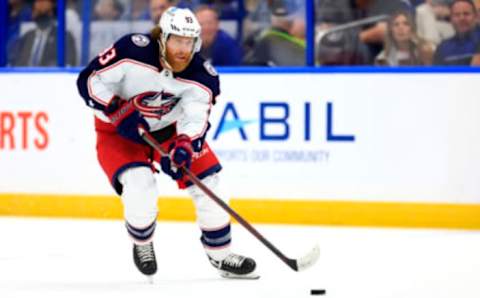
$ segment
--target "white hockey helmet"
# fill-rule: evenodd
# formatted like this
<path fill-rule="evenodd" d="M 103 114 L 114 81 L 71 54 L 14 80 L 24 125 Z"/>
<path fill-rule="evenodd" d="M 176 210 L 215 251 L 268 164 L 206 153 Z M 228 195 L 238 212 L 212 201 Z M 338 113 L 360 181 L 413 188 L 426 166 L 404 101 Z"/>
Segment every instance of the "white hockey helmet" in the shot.
<path fill-rule="evenodd" d="M 176 7 L 170 7 L 163 13 L 159 22 L 159 27 L 161 28 L 162 32 L 160 36 L 160 40 L 162 47 L 162 53 L 163 57 L 167 40 L 170 34 L 186 37 L 193 37 L 195 41 L 192 54 L 200 51 L 202 41 L 200 37 L 201 27 L 198 21 L 193 13 L 190 9 L 186 8 L 184 9 Z"/>

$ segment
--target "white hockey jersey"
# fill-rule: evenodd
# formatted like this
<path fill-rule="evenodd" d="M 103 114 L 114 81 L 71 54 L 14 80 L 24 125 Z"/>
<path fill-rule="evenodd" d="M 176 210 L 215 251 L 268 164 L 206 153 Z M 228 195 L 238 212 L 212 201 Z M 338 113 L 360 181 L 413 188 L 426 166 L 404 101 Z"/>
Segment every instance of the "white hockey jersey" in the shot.
<path fill-rule="evenodd" d="M 220 92 L 218 75 L 210 64 L 197 54 L 195 54 L 189 66 L 180 73 L 174 73 L 161 67 L 158 42 L 143 34 L 129 34 L 118 40 L 114 45 L 103 52 L 88 65 L 80 74 L 77 81 L 78 90 L 88 106 L 94 109 L 96 117 L 105 122 L 110 122 L 104 111 L 114 97 L 118 96 L 125 99 L 129 99 L 141 93 L 153 91 L 158 92 L 158 96 L 142 104 L 152 107 L 151 113 L 143 113 L 150 127 L 150 131 L 156 131 L 171 125 L 175 125 L 178 134 L 185 134 L 193 140 L 204 136 L 208 127 L 208 120 L 211 108 Z"/>

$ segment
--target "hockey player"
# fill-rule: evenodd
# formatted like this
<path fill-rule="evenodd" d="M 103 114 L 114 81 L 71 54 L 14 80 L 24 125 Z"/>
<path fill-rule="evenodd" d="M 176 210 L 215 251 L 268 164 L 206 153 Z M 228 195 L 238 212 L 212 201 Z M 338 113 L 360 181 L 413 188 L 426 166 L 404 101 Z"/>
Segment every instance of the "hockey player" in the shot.
<path fill-rule="evenodd" d="M 194 15 L 190 10 L 171 7 L 162 15 L 159 23 L 150 34 L 130 34 L 123 37 L 93 60 L 79 75 L 77 85 L 79 92 L 86 103 L 95 112 L 95 125 L 97 136 L 97 154 L 99 162 L 115 190 L 122 198 L 127 231 L 133 240 L 133 256 L 136 267 L 144 274 L 149 276 L 156 273 L 157 267 L 152 239 L 155 229 L 157 214 L 157 192 L 154 173 L 158 164 L 164 172 L 177 181 L 179 188 L 188 190 L 193 199 L 196 210 L 198 224 L 201 230 L 201 240 L 211 264 L 220 271 L 221 276 L 232 278 L 258 278 L 254 272 L 256 265 L 253 259 L 232 253 L 230 249 L 231 240 L 229 215 L 186 178 L 180 168 L 186 166 L 214 191 L 218 191 L 221 166 L 216 156 L 205 141 L 205 135 L 209 127 L 208 118 L 212 107 L 220 91 L 218 76 L 213 67 L 198 55 L 201 46 L 200 27 Z M 139 133 L 139 127 L 149 131 L 168 153 L 168 157 L 161 157 L 143 141 Z"/>

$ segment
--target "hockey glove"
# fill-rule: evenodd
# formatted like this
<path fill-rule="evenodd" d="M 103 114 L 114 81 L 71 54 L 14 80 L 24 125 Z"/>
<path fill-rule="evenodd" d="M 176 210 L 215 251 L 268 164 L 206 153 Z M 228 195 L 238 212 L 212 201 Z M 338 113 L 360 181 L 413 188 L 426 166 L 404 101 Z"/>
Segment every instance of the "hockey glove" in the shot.
<path fill-rule="evenodd" d="M 112 101 L 108 107 L 106 108 L 105 113 L 109 118 L 111 122 L 115 127 L 118 133 L 122 136 L 132 141 L 143 144 L 145 143 L 140 135 L 139 130 L 139 126 L 143 127 L 147 132 L 149 129 L 149 125 L 141 114 L 136 110 L 132 101 L 128 101 L 117 97 L 112 100 Z"/>
<path fill-rule="evenodd" d="M 163 172 L 169 175 L 175 180 L 181 179 L 183 176 L 182 167 L 190 168 L 191 165 L 193 152 L 191 139 L 187 136 L 182 134 L 182 135 L 177 136 L 175 140 L 170 144 L 169 149 L 169 157 L 165 156 L 161 158 L 160 163 Z"/>

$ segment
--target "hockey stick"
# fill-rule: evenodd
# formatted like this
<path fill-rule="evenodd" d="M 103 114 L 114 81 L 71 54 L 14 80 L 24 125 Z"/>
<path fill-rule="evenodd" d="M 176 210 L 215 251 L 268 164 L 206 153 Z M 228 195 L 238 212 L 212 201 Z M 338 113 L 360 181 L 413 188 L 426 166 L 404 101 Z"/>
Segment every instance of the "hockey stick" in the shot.
<path fill-rule="evenodd" d="M 269 241 L 262 235 L 250 224 L 204 184 L 200 179 L 187 168 L 183 167 L 182 170 L 192 182 L 194 184 L 198 187 L 210 198 L 218 204 L 218 205 L 235 219 L 254 236 L 269 249 L 286 264 L 292 269 L 296 271 L 301 271 L 313 265 L 318 260 L 319 254 L 319 248 L 317 244 L 311 251 L 301 258 L 293 259 L 287 257 Z M 140 134 L 145 142 L 161 154 L 161 156 L 167 156 L 167 153 L 163 151 L 159 143 L 148 133 L 141 127 L 139 127 Z"/>

